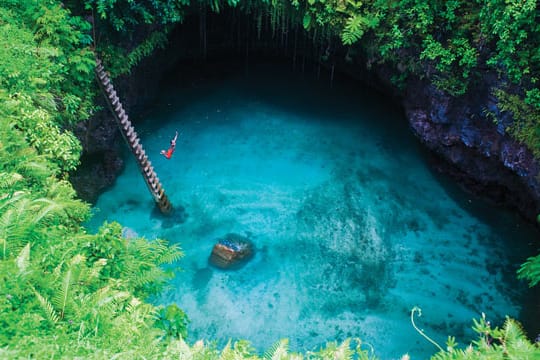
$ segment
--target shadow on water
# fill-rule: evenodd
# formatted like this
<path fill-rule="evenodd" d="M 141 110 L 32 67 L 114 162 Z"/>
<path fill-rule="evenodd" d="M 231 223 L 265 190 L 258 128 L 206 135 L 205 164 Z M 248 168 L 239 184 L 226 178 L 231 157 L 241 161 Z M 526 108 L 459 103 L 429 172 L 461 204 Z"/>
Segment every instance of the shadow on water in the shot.
<path fill-rule="evenodd" d="M 374 120 L 372 124 L 377 135 L 384 134 L 380 139 L 381 147 L 387 146 L 385 138 L 400 139 L 399 146 L 414 146 L 418 144 L 408 129 L 407 121 L 396 121 L 396 119 L 404 120 L 402 109 L 390 99 L 380 106 L 382 94 L 369 86 L 363 85 L 354 80 L 336 75 L 337 86 L 331 88 L 328 83 L 316 79 L 313 74 L 307 73 L 303 74 L 298 71 L 292 71 L 290 63 L 282 61 L 262 62 L 253 67 L 253 75 L 242 75 L 242 67 L 236 62 L 227 62 L 191 63 L 179 65 L 180 68 L 190 67 L 190 71 L 178 71 L 164 75 L 162 82 L 162 94 L 153 105 L 151 109 L 153 118 L 170 118 L 192 104 L 217 93 L 220 84 L 233 84 L 235 94 L 223 94 L 223 104 L 241 98 L 247 103 L 252 101 L 272 104 L 273 107 L 287 111 L 292 110 L 301 117 L 340 121 L 358 121 L 350 115 L 357 109 L 362 109 L 363 114 Z M 138 118 L 147 132 L 161 128 L 161 123 L 143 120 L 148 114 L 143 113 Z"/>
<path fill-rule="evenodd" d="M 517 271 L 528 257 L 537 255 L 539 250 L 539 243 L 533 239 L 538 239 L 540 234 L 537 228 L 522 218 L 519 214 L 469 192 L 448 176 L 438 170 L 437 162 L 443 161 L 424 149 L 421 154 L 425 162 L 431 165 L 430 169 L 434 179 L 439 183 L 449 197 L 470 216 L 478 219 L 479 223 L 496 224 L 496 228 L 489 236 L 488 242 L 500 242 L 508 249 L 520 248 L 520 251 L 508 251 L 504 255 L 510 265 L 502 269 L 502 274 L 506 283 L 515 283 L 516 295 L 515 300 L 521 302 L 522 308 L 517 319 L 521 322 L 530 339 L 533 340 L 540 335 L 540 301 L 540 290 L 538 286 L 530 288 L 524 280 L 518 280 Z M 500 268 L 500 264 L 494 261 L 489 265 L 494 268 Z M 474 234 L 476 229 L 471 228 L 470 234 Z"/>
<path fill-rule="evenodd" d="M 151 219 L 158 219 L 162 221 L 162 228 L 170 228 L 176 225 L 179 225 L 185 222 L 189 215 L 186 210 L 185 207 L 179 204 L 174 205 L 171 211 L 167 214 L 163 214 L 162 212 L 156 204 L 153 208 L 151 214 Z"/>

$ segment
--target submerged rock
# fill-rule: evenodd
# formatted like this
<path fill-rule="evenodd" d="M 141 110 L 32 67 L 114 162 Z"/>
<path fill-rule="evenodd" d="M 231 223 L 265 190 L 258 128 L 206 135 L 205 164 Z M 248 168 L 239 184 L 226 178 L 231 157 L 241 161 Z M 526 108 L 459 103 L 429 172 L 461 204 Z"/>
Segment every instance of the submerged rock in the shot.
<path fill-rule="evenodd" d="M 209 259 L 210 264 L 222 269 L 230 269 L 237 268 L 245 264 L 250 259 L 251 259 L 254 253 L 254 247 L 252 242 L 248 238 L 238 234 L 230 233 L 221 238 L 219 238 L 217 243 L 214 246 Z"/>

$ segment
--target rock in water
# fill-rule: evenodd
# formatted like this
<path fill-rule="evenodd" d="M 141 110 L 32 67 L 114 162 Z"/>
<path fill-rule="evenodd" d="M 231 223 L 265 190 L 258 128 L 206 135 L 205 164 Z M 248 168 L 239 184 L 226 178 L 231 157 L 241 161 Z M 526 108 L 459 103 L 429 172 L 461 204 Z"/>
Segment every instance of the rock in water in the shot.
<path fill-rule="evenodd" d="M 246 237 L 234 233 L 230 233 L 221 238 L 219 238 L 217 243 L 214 246 L 209 259 L 210 264 L 222 269 L 228 269 L 237 268 L 241 266 L 253 256 L 254 251 L 254 247 L 251 241 Z"/>

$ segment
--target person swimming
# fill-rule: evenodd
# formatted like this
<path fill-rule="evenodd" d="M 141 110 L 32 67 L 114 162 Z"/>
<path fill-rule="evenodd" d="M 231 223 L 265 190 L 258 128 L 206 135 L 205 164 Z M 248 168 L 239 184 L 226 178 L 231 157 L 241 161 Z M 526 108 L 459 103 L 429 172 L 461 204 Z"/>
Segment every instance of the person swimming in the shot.
<path fill-rule="evenodd" d="M 177 130 L 174 137 L 170 142 L 170 148 L 169 146 L 168 150 L 161 150 L 161 152 L 160 153 L 166 158 L 170 160 L 175 150 L 177 138 L 178 138 L 178 132 Z"/>

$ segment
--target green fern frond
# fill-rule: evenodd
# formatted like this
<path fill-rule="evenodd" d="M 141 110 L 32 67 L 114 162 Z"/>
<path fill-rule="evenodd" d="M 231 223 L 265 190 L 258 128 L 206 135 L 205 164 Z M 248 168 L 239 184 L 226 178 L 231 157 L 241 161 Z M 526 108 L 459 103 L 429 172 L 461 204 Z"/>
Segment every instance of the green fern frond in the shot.
<path fill-rule="evenodd" d="M 537 349 L 527 338 L 524 330 L 521 324 L 507 317 L 503 329 L 505 336 L 506 340 L 505 344 L 510 354 L 513 354 L 513 358 L 517 358 L 526 359 Z"/>
<path fill-rule="evenodd" d="M 143 271 L 138 274 L 132 277 L 132 281 L 135 286 L 139 287 L 147 285 L 153 283 L 158 282 L 165 277 L 165 272 L 158 267 L 154 267 L 146 271 Z"/>
<path fill-rule="evenodd" d="M 100 258 L 94 262 L 88 273 L 88 276 L 90 280 L 99 279 L 99 277 L 103 269 L 107 264 L 107 260 L 106 259 Z"/>
<path fill-rule="evenodd" d="M 97 291 L 98 298 L 97 305 L 100 307 L 106 306 L 108 304 L 116 304 L 120 302 L 124 301 L 132 295 L 126 291 L 120 291 L 114 290 L 107 286 Z"/>
<path fill-rule="evenodd" d="M 0 172 L 0 190 L 5 190 L 13 188 L 14 185 L 23 179 L 23 176 L 18 173 L 14 172 L 12 173 Z"/>
<path fill-rule="evenodd" d="M 184 255 L 180 248 L 177 244 L 169 245 L 164 240 L 159 240 L 161 244 L 156 258 L 156 262 L 158 265 L 165 264 L 171 264 L 181 259 Z"/>
<path fill-rule="evenodd" d="M 50 322 L 54 324 L 58 323 L 58 322 L 60 318 L 57 313 L 50 301 L 41 295 L 36 289 L 32 287 L 32 289 L 36 296 L 40 304 L 42 309 L 45 313 L 47 318 Z"/>
<path fill-rule="evenodd" d="M 50 199 L 44 198 L 40 198 L 33 201 L 32 203 L 37 205 L 41 207 L 36 215 L 33 220 L 34 224 L 39 223 L 42 219 L 46 218 L 49 214 L 53 214 L 56 212 L 63 210 L 62 205 Z M 41 206 L 45 204 L 47 206 Z"/>
<path fill-rule="evenodd" d="M 16 166 L 15 170 L 20 173 L 24 176 L 29 178 L 40 179 L 44 179 L 50 176 L 52 172 L 51 168 L 52 164 L 48 165 L 44 160 L 40 161 L 22 161 Z"/>
<path fill-rule="evenodd" d="M 2 248 L 2 259 L 6 260 L 11 253 L 12 244 L 11 239 L 8 239 L 16 226 L 12 219 L 14 216 L 14 212 L 11 210 L 7 210 L 0 218 L 0 236 Z"/>
<path fill-rule="evenodd" d="M 62 260 L 53 270 L 53 274 L 56 279 L 59 279 L 61 277 L 61 273 L 64 266 L 64 262 Z"/>
<path fill-rule="evenodd" d="M 519 279 L 527 280 L 529 282 L 529 286 L 532 287 L 536 285 L 540 282 L 540 255 L 536 255 L 538 256 L 528 258 L 526 262 L 521 265 L 517 272 Z"/>
<path fill-rule="evenodd" d="M 521 325 L 515 321 L 512 320 L 507 317 L 503 326 L 503 331 L 504 335 L 505 343 L 509 344 L 514 343 L 519 339 L 525 337 L 525 333 Z"/>
<path fill-rule="evenodd" d="M 221 353 L 219 359 L 220 360 L 234 360 L 236 359 L 236 355 L 234 351 L 231 347 L 231 340 L 228 340 L 227 344 L 225 346 L 221 351 Z"/>
<path fill-rule="evenodd" d="M 15 261 L 20 273 L 24 273 L 28 267 L 30 263 L 30 243 L 28 243 L 23 249 L 17 257 Z"/>
<path fill-rule="evenodd" d="M 347 339 L 344 341 L 336 348 L 334 356 L 335 359 L 352 359 L 354 353 L 350 347 L 350 339 Z"/>
<path fill-rule="evenodd" d="M 268 360 L 282 360 L 287 358 L 288 352 L 288 346 L 289 342 L 288 339 L 281 339 L 275 343 L 264 353 L 263 358 L 263 359 Z"/>
<path fill-rule="evenodd" d="M 48 185 L 50 186 L 47 192 L 47 197 L 58 201 L 60 199 L 70 199 L 76 197 L 76 193 L 70 183 L 64 180 L 59 181 L 55 179 L 55 181 L 51 181 Z"/>
<path fill-rule="evenodd" d="M 52 302 L 56 308 L 60 309 L 60 319 L 64 318 L 68 301 L 69 292 L 72 282 L 72 273 L 71 268 L 68 268 L 62 279 L 61 287 L 56 291 L 53 297 Z"/>
<path fill-rule="evenodd" d="M 26 192 L 20 191 L 15 193 L 8 197 L 3 197 L 0 201 L 0 210 L 1 212 L 4 208 L 8 208 L 12 205 L 23 199 L 27 196 Z"/>
<path fill-rule="evenodd" d="M 61 286 L 56 291 L 52 301 L 55 307 L 60 310 L 60 318 L 63 319 L 68 311 L 75 307 L 74 305 L 73 292 L 73 284 L 81 283 L 87 272 L 86 271 L 85 257 L 77 253 L 68 263 L 67 269 L 62 275 L 63 263 L 56 267 L 53 272 L 57 278 L 61 278 Z"/>
<path fill-rule="evenodd" d="M 2 251 L 1 255 L 3 260 L 20 252 L 27 243 L 36 240 L 37 234 L 33 225 L 31 218 L 33 214 L 29 209 L 29 200 L 21 196 L 18 200 L 12 201 L 12 199 L 5 201 L 9 203 L 8 209 L 3 208 L 4 212 L 0 217 L 0 239 L 2 239 Z"/>

